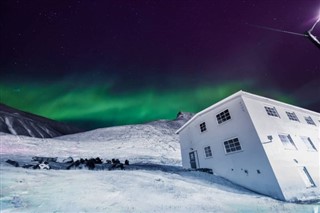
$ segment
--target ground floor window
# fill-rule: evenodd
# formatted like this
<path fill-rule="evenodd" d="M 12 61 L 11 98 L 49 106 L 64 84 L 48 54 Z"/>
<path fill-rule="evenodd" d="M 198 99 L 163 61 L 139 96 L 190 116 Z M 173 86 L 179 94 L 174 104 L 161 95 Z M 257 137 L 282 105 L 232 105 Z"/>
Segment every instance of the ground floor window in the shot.
<path fill-rule="evenodd" d="M 212 147 L 208 146 L 204 148 L 206 158 L 207 157 L 212 157 L 212 153 L 211 148 Z"/>
<path fill-rule="evenodd" d="M 242 148 L 238 139 L 239 138 L 233 138 L 235 139 L 231 139 L 224 142 L 225 149 L 226 153 L 229 153 L 238 151 L 242 150 Z"/>

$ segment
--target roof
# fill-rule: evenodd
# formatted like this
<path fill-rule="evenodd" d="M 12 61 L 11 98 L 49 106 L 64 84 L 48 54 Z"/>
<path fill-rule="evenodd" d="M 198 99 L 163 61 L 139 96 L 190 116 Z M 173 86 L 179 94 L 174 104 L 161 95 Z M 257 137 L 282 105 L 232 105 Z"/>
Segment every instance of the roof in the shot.
<path fill-rule="evenodd" d="M 320 114 L 316 112 L 299 107 L 289 104 L 288 104 L 278 101 L 261 96 L 260 96 L 253 94 L 241 90 L 237 92 L 220 101 L 201 111 L 197 113 L 187 122 L 174 133 L 179 134 L 179 132 L 180 132 L 195 120 L 200 116 L 206 113 L 227 102 L 238 97 L 246 96 L 247 97 L 262 101 L 268 101 L 273 103 L 274 104 L 282 105 L 286 107 L 293 108 L 296 110 L 306 112 L 313 114 L 317 116 L 320 116 Z"/>

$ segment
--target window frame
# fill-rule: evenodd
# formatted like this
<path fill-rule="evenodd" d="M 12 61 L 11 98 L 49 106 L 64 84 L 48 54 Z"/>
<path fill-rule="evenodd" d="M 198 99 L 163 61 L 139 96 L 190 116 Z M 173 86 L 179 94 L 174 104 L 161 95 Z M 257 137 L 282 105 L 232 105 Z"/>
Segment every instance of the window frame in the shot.
<path fill-rule="evenodd" d="M 223 110 L 216 114 L 216 116 L 215 116 L 217 124 L 220 125 L 230 120 L 232 120 L 231 114 L 229 109 L 227 108 Z M 224 118 L 228 118 L 226 120 L 222 119 Z M 228 114 L 224 113 L 227 111 Z M 223 118 L 220 117 L 223 116 Z M 219 119 L 218 117 L 219 115 Z"/>
<path fill-rule="evenodd" d="M 314 121 L 311 116 L 304 116 L 304 118 L 307 124 L 315 126 L 317 126 L 315 122 Z"/>
<path fill-rule="evenodd" d="M 211 146 L 209 145 L 205 146 L 204 145 L 203 151 L 204 149 L 204 154 L 206 159 L 211 158 L 213 157 L 213 153 L 211 149 Z M 210 152 L 211 155 L 209 156 L 206 154 L 208 153 Z M 207 152 L 207 147 L 209 150 L 209 152 Z"/>
<path fill-rule="evenodd" d="M 202 133 L 207 132 L 207 126 L 205 121 L 204 121 L 199 124 L 200 132 Z"/>
<path fill-rule="evenodd" d="M 223 141 L 223 145 L 224 149 L 226 155 L 231 154 L 232 154 L 244 151 L 242 146 L 241 145 L 240 141 L 238 137 L 234 137 Z M 237 149 L 233 151 L 232 150 L 231 148 L 232 148 L 230 145 L 230 141 L 233 141 L 233 143 L 240 143 L 239 144 L 240 149 Z M 228 145 L 230 150 L 232 151 L 229 151 L 228 152 L 226 145 Z M 234 140 L 237 140 L 237 142 L 234 142 Z M 226 142 L 229 142 L 229 144 L 226 144 Z M 233 144 L 231 144 L 235 147 L 237 147 Z"/>
<path fill-rule="evenodd" d="M 272 117 L 276 117 L 281 118 L 275 106 L 272 107 L 268 106 L 264 106 L 264 108 L 268 116 Z M 272 111 L 273 109 L 275 112 L 274 114 Z"/>
<path fill-rule="evenodd" d="M 284 148 L 284 149 L 289 150 L 298 150 L 298 149 L 290 134 L 286 133 L 279 133 L 278 136 Z M 283 141 L 281 136 L 285 136 L 288 141 Z M 291 145 L 286 145 L 289 144 Z"/>
<path fill-rule="evenodd" d="M 305 145 L 307 151 L 311 151 L 316 152 L 318 151 L 316 147 L 310 137 L 304 136 L 300 136 L 300 138 Z"/>
<path fill-rule="evenodd" d="M 290 112 L 286 111 L 287 116 L 289 119 L 290 120 L 298 122 L 300 122 L 300 121 L 295 112 Z"/>
<path fill-rule="evenodd" d="M 299 166 L 298 168 L 300 176 L 305 184 L 306 186 L 306 188 L 312 188 L 317 187 L 317 186 L 314 181 L 307 168 L 305 167 L 307 166 Z"/>

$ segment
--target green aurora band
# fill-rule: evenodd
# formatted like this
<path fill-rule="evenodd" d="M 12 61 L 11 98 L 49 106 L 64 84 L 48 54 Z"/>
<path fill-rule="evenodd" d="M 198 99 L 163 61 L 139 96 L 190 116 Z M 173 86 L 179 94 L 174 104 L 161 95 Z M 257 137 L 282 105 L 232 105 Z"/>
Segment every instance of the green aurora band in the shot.
<path fill-rule="evenodd" d="M 200 86 L 163 89 L 148 88 L 123 92 L 113 92 L 113 83 L 98 83 L 93 85 L 77 82 L 76 86 L 68 81 L 63 81 L 59 82 L 50 82 L 16 83 L 0 82 L 0 102 L 15 108 L 60 121 L 76 124 L 83 127 L 93 128 L 117 125 L 140 123 L 161 119 L 173 119 L 179 111 L 197 112 L 238 91 L 243 90 L 257 94 L 264 95 L 288 103 L 293 104 L 297 103 L 294 98 L 275 91 L 269 90 L 268 93 L 263 93 L 257 89 L 253 82 L 247 82 L 243 81 L 218 83 L 211 85 Z"/>

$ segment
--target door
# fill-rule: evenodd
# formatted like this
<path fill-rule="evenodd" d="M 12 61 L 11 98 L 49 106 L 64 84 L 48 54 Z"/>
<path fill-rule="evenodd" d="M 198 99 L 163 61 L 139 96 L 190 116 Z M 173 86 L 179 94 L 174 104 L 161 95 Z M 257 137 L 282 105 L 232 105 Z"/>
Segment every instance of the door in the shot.
<path fill-rule="evenodd" d="M 193 151 L 189 153 L 190 163 L 190 165 L 192 169 L 197 169 L 197 159 L 198 161 L 197 151 Z"/>
<path fill-rule="evenodd" d="M 299 168 L 298 166 L 300 174 L 307 188 L 312 187 L 316 187 L 315 182 L 313 180 L 306 167 L 302 166 L 300 166 Z"/>

